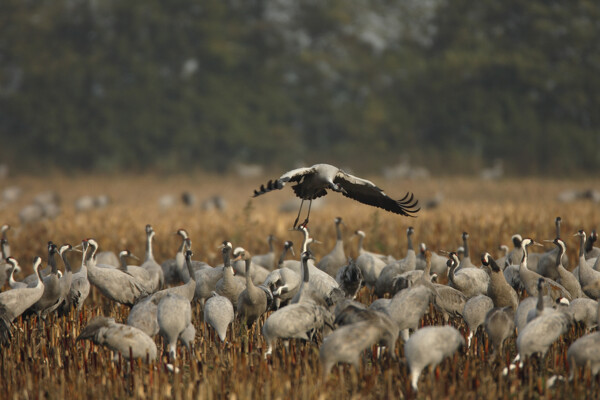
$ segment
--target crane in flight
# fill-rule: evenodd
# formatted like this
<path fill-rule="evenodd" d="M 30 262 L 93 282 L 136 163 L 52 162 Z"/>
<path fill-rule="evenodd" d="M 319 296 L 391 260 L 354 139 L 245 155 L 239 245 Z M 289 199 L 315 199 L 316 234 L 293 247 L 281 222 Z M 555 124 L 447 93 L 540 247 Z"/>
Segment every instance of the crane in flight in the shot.
<path fill-rule="evenodd" d="M 347 173 L 337 167 L 327 164 L 316 164 L 310 167 L 299 168 L 287 172 L 277 179 L 268 181 L 266 185 L 262 185 L 258 190 L 254 190 L 253 198 L 276 189 L 281 189 L 289 182 L 297 183 L 292 187 L 297 197 L 302 200 L 299 211 L 292 227 L 296 228 L 304 201 L 309 199 L 309 207 L 307 217 L 301 225 L 306 226 L 309 220 L 310 211 L 312 200 L 326 195 L 328 189 L 338 192 L 347 197 L 368 205 L 378 207 L 390 212 L 406 216 L 413 216 L 419 211 L 418 202 L 412 193 L 407 193 L 402 199 L 396 200 L 388 196 L 385 192 L 370 181 Z"/>

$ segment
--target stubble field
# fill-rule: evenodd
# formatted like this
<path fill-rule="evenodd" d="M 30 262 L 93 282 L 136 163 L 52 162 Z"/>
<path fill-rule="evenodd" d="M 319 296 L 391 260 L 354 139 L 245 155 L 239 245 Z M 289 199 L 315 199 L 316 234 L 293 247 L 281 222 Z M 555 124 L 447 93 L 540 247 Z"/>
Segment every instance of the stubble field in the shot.
<path fill-rule="evenodd" d="M 596 398 L 600 392 L 599 380 L 583 370 L 574 383 L 559 382 L 553 389 L 545 386 L 551 375 L 568 376 L 565 352 L 571 342 L 585 333 L 575 327 L 551 348 L 541 367 L 527 361 L 524 369 L 503 378 L 500 371 L 515 354 L 515 335 L 508 342 L 502 363 L 488 363 L 489 351 L 485 334 L 479 333 L 474 345 L 444 361 L 434 372 L 426 371 L 421 377 L 418 393 L 411 391 L 401 338 L 396 347 L 397 361 L 384 352 L 378 359 L 373 352 L 364 352 L 360 372 L 345 364 L 334 368 L 327 380 L 322 380 L 319 359 L 320 335 L 313 344 L 293 340 L 288 352 L 279 342 L 270 359 L 263 358 L 266 347 L 260 331 L 264 317 L 250 331 L 237 322 L 228 333 L 228 340 L 223 346 L 203 324 L 201 306 L 193 305 L 193 319 L 197 332 L 193 354 L 180 347 L 176 374 L 167 371 L 165 355 L 149 365 L 137 362 L 113 361 L 109 350 L 75 339 L 90 319 L 97 315 L 113 316 L 118 322 L 125 322 L 129 308 L 109 302 L 94 288 L 82 311 L 66 317 L 50 316 L 47 321 L 17 320 L 11 345 L 0 349 L 0 398 L 235 398 L 240 399 L 389 398 Z M 185 228 L 190 234 L 195 259 L 216 265 L 222 262 L 218 245 L 225 239 L 256 254 L 267 252 L 266 237 L 273 233 L 280 241 L 275 245 L 278 253 L 284 240 L 293 240 L 298 255 L 302 234 L 289 230 L 297 212 L 280 212 L 279 207 L 293 196 L 289 188 L 254 199 L 251 191 L 266 180 L 188 175 L 166 176 L 8 178 L 3 187 L 17 185 L 24 190 L 21 198 L 0 208 L 0 222 L 12 225 L 8 233 L 12 254 L 24 268 L 18 279 L 32 272 L 31 261 L 36 254 L 46 260 L 46 242 L 79 244 L 83 238 L 96 238 L 102 251 L 127 249 L 144 258 L 145 224 L 151 224 L 156 232 L 154 254 L 159 263 L 174 256 L 179 243 L 175 230 Z M 510 179 L 494 182 L 462 178 L 401 181 L 370 177 L 393 197 L 400 198 L 410 190 L 423 202 L 441 193 L 444 197 L 438 207 L 420 210 L 417 218 L 402 217 L 354 202 L 336 194 L 327 196 L 322 207 L 313 209 L 309 226 L 313 237 L 323 243 L 311 246 L 317 260 L 331 250 L 335 241 L 334 217 L 342 216 L 346 255 L 356 257 L 356 238 L 350 237 L 357 228 L 366 232 L 365 248 L 403 258 L 406 252 L 406 228 L 414 226 L 416 243 L 425 242 L 432 251 L 454 251 L 461 243 L 462 231 L 470 232 L 471 257 L 475 263 L 485 250 L 496 257 L 500 243 L 510 245 L 510 237 L 516 232 L 540 241 L 555 238 L 554 217 L 561 216 L 571 269 L 577 265 L 578 238 L 571 236 L 579 229 L 590 231 L 599 227 L 599 205 L 586 200 L 564 203 L 556 201 L 557 195 L 566 189 L 582 190 L 598 187 L 598 180 L 558 180 Z M 37 194 L 49 190 L 59 192 L 62 212 L 57 218 L 21 224 L 17 212 Z M 202 210 L 199 204 L 188 206 L 179 203 L 167 208 L 159 206 L 159 199 L 168 193 L 178 198 L 186 190 L 201 201 L 217 194 L 227 201 L 225 210 Z M 113 201 L 105 207 L 77 213 L 73 205 L 78 196 L 107 194 Z M 442 324 L 441 315 L 432 309 L 421 321 L 425 325 Z M 363 287 L 357 299 L 368 304 L 374 297 Z M 462 320 L 454 319 L 450 323 L 465 333 L 466 327 Z M 76 270 L 80 262 L 74 254 L 71 262 Z M 162 340 L 158 335 L 155 340 L 162 349 Z"/>

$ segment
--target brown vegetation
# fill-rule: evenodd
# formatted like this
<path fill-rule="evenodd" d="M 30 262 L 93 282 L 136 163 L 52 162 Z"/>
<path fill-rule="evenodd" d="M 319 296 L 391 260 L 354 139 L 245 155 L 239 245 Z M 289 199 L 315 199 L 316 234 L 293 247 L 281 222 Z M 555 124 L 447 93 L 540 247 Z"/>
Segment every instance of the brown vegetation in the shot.
<path fill-rule="evenodd" d="M 238 322 L 228 334 L 228 342 L 223 346 L 215 344 L 214 333 L 203 326 L 200 306 L 193 307 L 193 321 L 197 330 L 194 353 L 190 355 L 183 348 L 176 364 L 182 372 L 174 374 L 166 370 L 166 357 L 149 366 L 136 362 L 111 362 L 110 351 L 75 339 L 90 319 L 97 314 L 111 315 L 120 323 L 126 320 L 128 308 L 111 304 L 94 289 L 82 311 L 63 318 L 53 315 L 45 322 L 35 319 L 17 320 L 11 345 L 0 350 L 0 398 L 7 398 L 243 398 L 348 398 L 353 396 L 376 398 L 429 398 L 458 397 L 463 398 L 598 397 L 600 381 L 584 371 L 574 383 L 559 383 L 555 388 L 546 389 L 546 380 L 555 373 L 567 377 L 566 348 L 584 332 L 577 327 L 551 348 L 539 373 L 535 362 L 526 362 L 524 369 L 503 378 L 500 371 L 515 354 L 515 336 L 506 342 L 507 355 L 500 364 L 488 364 L 490 349 L 484 334 L 476 335 L 474 346 L 445 361 L 432 373 L 423 373 L 418 394 L 411 392 L 402 346 L 395 347 L 400 361 L 391 360 L 386 353 L 379 359 L 365 352 L 360 372 L 344 365 L 333 369 L 328 380 L 322 381 L 317 343 L 292 342 L 288 352 L 279 342 L 270 360 L 262 359 L 266 347 L 259 329 L 248 330 Z M 263 181 L 242 182 L 235 179 L 200 176 L 159 177 L 155 176 L 128 176 L 121 178 L 21 178 L 6 183 L 21 185 L 24 190 L 23 199 L 0 208 L 0 222 L 13 226 L 8 234 L 13 254 L 25 269 L 21 275 L 31 273 L 31 261 L 36 254 L 45 258 L 46 241 L 75 244 L 87 237 L 94 237 L 103 249 L 117 251 L 127 248 L 142 258 L 144 253 L 144 226 L 150 222 L 156 231 L 155 256 L 159 263 L 174 256 L 179 240 L 174 233 L 179 228 L 188 229 L 195 258 L 216 266 L 220 261 L 219 244 L 226 239 L 257 254 L 266 251 L 268 234 L 300 244 L 300 233 L 288 231 L 296 214 L 278 213 L 278 206 L 292 197 L 291 189 L 251 200 L 252 190 Z M 407 189 L 423 201 L 441 191 L 445 201 L 435 209 L 422 210 L 415 219 L 401 217 L 365 206 L 336 195 L 329 196 L 323 208 L 313 210 L 309 227 L 313 236 L 324 243 L 312 246 L 317 259 L 329 252 L 335 241 L 334 216 L 343 216 L 347 255 L 356 256 L 356 239 L 350 240 L 351 232 L 359 228 L 366 232 L 365 248 L 403 258 L 406 251 L 406 227 L 415 226 L 415 242 L 424 242 L 433 250 L 453 250 L 460 245 L 462 231 L 470 232 L 471 257 L 476 264 L 480 254 L 486 250 L 496 257 L 499 244 L 510 244 L 510 236 L 516 232 L 540 241 L 554 237 L 554 217 L 561 215 L 571 268 L 576 265 L 578 239 L 571 236 L 578 229 L 596 229 L 600 220 L 598 206 L 590 202 L 560 203 L 554 199 L 563 189 L 584 189 L 599 183 L 595 181 L 566 181 L 510 180 L 498 182 L 449 179 L 424 181 L 378 181 L 391 197 L 402 197 Z M 22 226 L 17 217 L 19 209 L 37 193 L 49 189 L 57 190 L 62 198 L 62 214 L 56 218 Z M 159 209 L 158 198 L 170 192 L 178 197 L 186 189 L 200 200 L 218 194 L 229 202 L 225 211 L 201 211 L 199 206 L 188 207 L 180 204 L 165 210 Z M 73 202 L 79 195 L 108 193 L 113 202 L 107 207 L 82 213 L 75 213 Z M 441 317 L 433 311 L 422 320 L 424 324 L 441 324 Z M 358 299 L 368 304 L 373 298 L 363 287 Z M 465 332 L 466 326 L 462 320 L 452 320 L 452 324 Z M 72 264 L 77 270 L 79 262 L 73 258 Z"/>

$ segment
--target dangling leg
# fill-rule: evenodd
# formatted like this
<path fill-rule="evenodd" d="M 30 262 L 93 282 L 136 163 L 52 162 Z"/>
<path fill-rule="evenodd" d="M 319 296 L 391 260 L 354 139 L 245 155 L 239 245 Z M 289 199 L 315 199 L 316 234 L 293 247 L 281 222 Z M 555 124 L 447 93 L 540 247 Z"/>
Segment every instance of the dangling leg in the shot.
<path fill-rule="evenodd" d="M 303 223 L 301 225 L 305 227 L 306 227 L 309 221 L 310 212 L 312 203 L 312 198 L 309 202 L 309 206 L 307 216 Z"/>
<path fill-rule="evenodd" d="M 298 214 L 294 222 L 293 227 L 294 228 L 296 228 L 299 218 L 302 208 L 304 200 L 305 199 L 302 199 L 299 210 Z"/>

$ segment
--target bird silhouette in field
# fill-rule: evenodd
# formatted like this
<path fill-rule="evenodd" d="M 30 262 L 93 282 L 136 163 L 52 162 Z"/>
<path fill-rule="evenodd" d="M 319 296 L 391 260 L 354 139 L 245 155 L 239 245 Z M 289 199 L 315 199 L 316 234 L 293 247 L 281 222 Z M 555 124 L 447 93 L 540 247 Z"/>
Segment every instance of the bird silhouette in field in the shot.
<path fill-rule="evenodd" d="M 301 225 L 306 226 L 309 219 L 312 200 L 326 195 L 328 189 L 341 193 L 345 196 L 365 204 L 381 208 L 387 211 L 406 216 L 413 216 L 419 211 L 418 202 L 412 193 L 407 193 L 402 199 L 396 200 L 388 196 L 384 191 L 368 180 L 351 175 L 336 167 L 328 164 L 316 164 L 310 167 L 299 168 L 287 172 L 277 179 L 268 181 L 266 185 L 261 185 L 260 189 L 254 191 L 253 198 L 276 189 L 281 189 L 289 182 L 297 183 L 292 187 L 297 197 L 302 200 L 298 214 L 294 222 L 293 227 L 297 226 L 304 201 L 309 199 L 309 207 L 307 217 Z"/>

